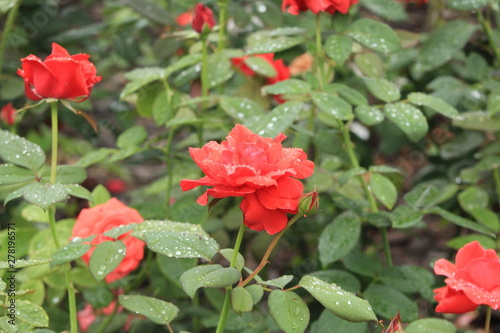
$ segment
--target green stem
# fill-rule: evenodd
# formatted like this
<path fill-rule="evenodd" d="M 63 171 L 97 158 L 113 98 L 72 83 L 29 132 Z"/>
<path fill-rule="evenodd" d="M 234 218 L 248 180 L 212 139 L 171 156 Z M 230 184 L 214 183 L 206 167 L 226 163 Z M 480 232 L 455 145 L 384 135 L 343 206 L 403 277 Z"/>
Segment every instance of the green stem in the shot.
<path fill-rule="evenodd" d="M 220 333 L 224 332 L 225 327 L 227 320 L 229 312 L 232 287 L 230 286 L 225 288 L 226 292 L 222 310 L 221 314 L 217 328 L 216 333 Z M 245 224 L 242 222 L 240 226 L 235 244 L 233 253 L 230 264 L 230 267 L 235 267 L 237 258 L 243 237 L 244 232 L 246 228 Z"/>
<path fill-rule="evenodd" d="M 485 333 L 489 333 L 490 329 L 490 325 L 491 319 L 492 308 L 489 306 L 487 306 L 486 311 L 485 328 Z"/>
<path fill-rule="evenodd" d="M 0 75 L 1 75 L 3 67 L 5 52 L 9 35 L 12 30 L 14 25 L 15 19 L 19 10 L 20 5 L 22 1 L 21 0 L 17 0 L 12 8 L 9 12 L 4 28 L 1 40 L 0 41 Z"/>
<path fill-rule="evenodd" d="M 355 155 L 353 147 L 354 147 L 350 137 L 349 126 L 350 128 L 350 121 L 346 124 L 342 126 L 342 132 L 345 148 L 347 151 L 352 167 L 356 169 L 360 167 L 357 157 Z M 376 201 L 364 176 L 365 175 L 359 175 L 359 180 L 362 186 L 370 205 L 370 209 L 372 213 L 379 213 L 379 210 Z M 380 227 L 379 231 L 381 235 L 387 265 L 390 267 L 393 265 L 389 242 L 387 236 L 387 231 L 386 227 Z"/>
<path fill-rule="evenodd" d="M 500 172 L 498 168 L 494 168 L 492 171 L 495 184 L 495 191 L 497 195 L 498 201 L 499 206 L 500 204 Z"/>
<path fill-rule="evenodd" d="M 289 222 L 286 228 L 282 230 L 282 231 L 275 235 L 273 239 L 269 245 L 261 261 L 257 267 L 244 281 L 240 282 L 238 286 L 242 286 L 243 287 L 247 284 L 266 266 L 268 262 L 269 257 L 271 254 L 277 243 L 281 237 L 291 225 L 292 225 L 303 215 L 296 214 Z"/>
<path fill-rule="evenodd" d="M 206 41 L 207 35 L 202 36 L 202 63 L 200 79 L 201 83 L 201 96 L 204 98 L 208 96 L 209 87 L 208 76 L 208 58 L 207 39 Z M 203 122 L 198 123 L 198 141 L 200 148 L 203 144 Z M 206 107 L 206 102 L 204 99 L 201 104 L 200 116 L 205 111 Z"/>
<path fill-rule="evenodd" d="M 316 48 L 315 69 L 318 70 L 319 68 L 319 80 L 320 90 L 322 90 L 324 86 L 326 80 L 324 70 L 324 53 L 322 45 L 322 41 L 321 20 L 321 12 L 316 15 L 315 35 L 316 39 Z"/>
<path fill-rule="evenodd" d="M 491 23 L 488 19 L 485 18 L 481 10 L 478 10 L 477 16 L 479 21 L 481 24 L 484 31 L 487 36 L 489 44 L 492 49 L 496 59 L 498 65 L 500 66 L 500 48 L 496 46 L 495 41 L 493 34 Z"/>
<path fill-rule="evenodd" d="M 226 45 L 226 41 L 227 37 L 226 34 L 227 16 L 229 0 L 219 0 L 218 2 L 220 11 L 219 12 L 219 31 L 218 42 L 217 51 L 220 52 L 224 49 Z"/>
<path fill-rule="evenodd" d="M 51 110 L 52 142 L 50 183 L 55 185 L 56 180 L 58 145 L 58 107 L 57 102 L 50 102 Z M 76 305 L 76 292 L 71 280 L 70 272 L 71 268 L 71 264 L 67 264 L 64 268 L 65 281 L 68 294 L 68 300 L 70 316 L 70 333 L 78 333 L 78 327 Z M 61 245 L 58 235 L 57 235 L 55 215 L 56 211 L 55 205 L 51 205 L 48 210 L 49 223 L 54 242 L 57 250 Z"/>
<path fill-rule="evenodd" d="M 58 157 L 58 102 L 50 102 L 51 110 L 52 134 L 51 169 L 50 179 L 50 183 L 53 184 L 56 182 L 57 159 Z"/>

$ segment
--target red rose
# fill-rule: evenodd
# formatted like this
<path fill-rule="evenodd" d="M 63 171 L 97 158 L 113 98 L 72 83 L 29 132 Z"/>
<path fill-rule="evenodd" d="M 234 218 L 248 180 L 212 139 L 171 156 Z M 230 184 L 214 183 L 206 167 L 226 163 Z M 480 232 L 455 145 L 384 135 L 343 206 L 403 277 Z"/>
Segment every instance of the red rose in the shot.
<path fill-rule="evenodd" d="M 64 48 L 53 42 L 52 47 L 52 53 L 43 61 L 34 55 L 30 55 L 22 60 L 22 69 L 18 69 L 17 74 L 24 78 L 24 83 L 26 96 L 30 99 L 36 101 L 46 98 L 67 99 L 77 102 L 81 102 L 89 97 L 93 86 L 101 80 L 101 76 L 96 76 L 96 71 L 95 66 L 87 59 L 91 56 L 84 54 L 70 55 Z"/>
<path fill-rule="evenodd" d="M 290 78 L 290 72 L 288 67 L 284 63 L 282 59 L 274 60 L 274 53 L 269 53 L 265 54 L 260 54 L 254 55 L 251 57 L 258 57 L 264 59 L 274 67 L 276 74 L 274 77 L 267 77 L 266 80 L 267 84 L 273 84 Z M 233 65 L 246 75 L 251 76 L 257 75 L 247 64 L 246 66 L 245 60 L 249 57 L 248 55 L 242 57 L 232 58 L 231 60 Z M 277 102 L 280 103 L 286 102 L 280 98 L 280 95 L 275 95 L 274 97 Z"/>
<path fill-rule="evenodd" d="M 316 14 L 320 12 L 327 12 L 333 14 L 338 11 L 344 14 L 348 12 L 350 7 L 358 2 L 358 0 L 283 0 L 282 6 L 282 10 L 294 15 L 298 15 L 300 11 L 301 12 L 309 10 Z"/>
<path fill-rule="evenodd" d="M 283 148 L 281 142 L 287 137 L 280 133 L 275 139 L 265 138 L 253 133 L 243 125 L 236 125 L 228 135 L 226 140 L 219 143 L 212 141 L 200 148 L 190 148 L 191 157 L 207 176 L 197 180 L 181 180 L 181 185 L 183 192 L 202 185 L 213 186 L 197 199 L 198 204 L 204 205 L 208 204 L 208 197 L 221 198 L 232 196 L 240 196 L 244 198 L 240 206 L 244 215 L 244 223 L 251 229 L 259 231 L 264 230 L 270 234 L 274 234 L 284 229 L 288 222 L 287 213 L 297 214 L 299 201 L 303 192 L 303 184 L 298 180 L 311 176 L 314 169 L 314 163 L 308 160 L 302 149 L 296 148 Z"/>
<path fill-rule="evenodd" d="M 104 184 L 107 189 L 112 193 L 117 193 L 115 194 L 121 193 L 127 190 L 127 183 L 121 179 L 115 178 L 109 180 Z"/>
<path fill-rule="evenodd" d="M 113 228 L 123 225 L 142 222 L 143 218 L 136 210 L 128 207 L 115 198 L 112 198 L 106 203 L 87 209 L 83 209 L 79 215 L 73 228 L 72 236 L 75 237 L 85 238 L 93 235 L 98 235 L 91 242 L 92 245 L 96 245 L 106 241 L 112 241 L 113 239 L 102 234 Z M 145 242 L 133 237 L 127 233 L 118 237 L 126 244 L 126 253 L 124 258 L 116 269 L 106 276 L 105 280 L 109 283 L 122 278 L 126 276 L 135 269 L 143 258 Z M 93 246 L 86 254 L 81 257 L 88 264 L 94 248 Z"/>
<path fill-rule="evenodd" d="M 210 30 L 214 27 L 215 23 L 212 10 L 208 7 L 205 6 L 201 4 L 197 4 L 195 7 L 195 11 L 194 16 L 192 21 L 192 25 L 193 29 L 199 33 L 201 33 L 206 25 L 209 29 Z"/>
<path fill-rule="evenodd" d="M 193 15 L 193 10 L 189 10 L 185 12 L 184 12 L 177 16 L 176 21 L 180 26 L 185 26 L 191 23 L 192 23 L 194 14 Z"/>
<path fill-rule="evenodd" d="M 483 304 L 487 305 L 496 310 L 500 308 L 500 260 L 494 250 L 486 250 L 480 246 L 479 242 L 475 241 L 467 244 L 457 252 L 456 261 L 456 265 L 444 259 L 440 259 L 435 263 L 434 270 L 436 274 L 448 276 L 445 282 L 447 286 L 433 290 L 436 293 L 435 298 L 439 303 L 435 311 L 447 313 L 464 313 L 476 309 L 478 305 Z"/>
<path fill-rule="evenodd" d="M 7 103 L 9 104 L 4 105 L 1 110 L 1 118 L 3 122 L 10 126 L 14 125 L 16 116 L 16 110 L 13 106 L 12 103 Z"/>

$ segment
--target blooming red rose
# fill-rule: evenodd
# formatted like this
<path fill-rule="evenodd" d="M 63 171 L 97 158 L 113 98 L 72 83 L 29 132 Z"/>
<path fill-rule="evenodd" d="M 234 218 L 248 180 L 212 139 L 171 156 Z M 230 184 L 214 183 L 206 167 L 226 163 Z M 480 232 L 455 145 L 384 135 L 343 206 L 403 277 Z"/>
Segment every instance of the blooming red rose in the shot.
<path fill-rule="evenodd" d="M 195 11 L 194 16 L 192 20 L 192 26 L 194 30 L 200 33 L 204 30 L 205 24 L 211 30 L 215 26 L 215 22 L 212 10 L 208 7 L 198 3 L 195 7 Z"/>
<path fill-rule="evenodd" d="M 301 12 L 309 10 L 316 14 L 320 12 L 327 12 L 333 14 L 338 11 L 344 14 L 348 12 L 350 7 L 358 2 L 358 0 L 283 0 L 282 5 L 282 10 L 294 15 L 298 15 L 300 11 Z"/>
<path fill-rule="evenodd" d="M 193 10 L 189 10 L 185 12 L 184 12 L 177 16 L 176 21 L 180 26 L 185 26 L 191 23 L 192 23 L 194 15 L 193 12 Z"/>
<path fill-rule="evenodd" d="M 18 69 L 17 74 L 21 76 L 24 80 L 25 92 L 27 97 L 32 100 L 37 101 L 45 98 L 68 99 L 76 102 L 80 102 L 88 98 L 91 92 L 93 86 L 101 80 L 101 76 L 96 76 L 96 67 L 87 59 L 91 56 L 84 54 L 70 55 L 64 48 L 54 42 L 52 45 L 52 53 L 43 61 L 35 55 L 30 55 L 22 60 L 22 69 Z"/>
<path fill-rule="evenodd" d="M 98 235 L 91 242 L 92 245 L 96 245 L 106 241 L 111 241 L 114 239 L 103 235 L 105 232 L 116 227 L 133 223 L 139 223 L 144 220 L 139 213 L 134 209 L 128 207 L 115 198 L 112 198 L 106 203 L 87 209 L 83 209 L 79 215 L 73 228 L 72 236 L 75 237 L 85 238 L 94 235 Z M 126 247 L 126 253 L 124 258 L 117 268 L 107 275 L 105 279 L 109 283 L 127 276 L 131 272 L 138 266 L 144 255 L 144 242 L 126 233 L 118 238 L 123 241 Z M 94 247 L 81 257 L 88 264 Z"/>
<path fill-rule="evenodd" d="M 252 132 L 243 125 L 236 125 L 223 142 L 219 143 L 212 141 L 206 144 L 201 148 L 190 148 L 190 155 L 206 176 L 197 180 L 181 180 L 181 185 L 183 192 L 202 185 L 213 186 L 197 199 L 198 204 L 204 205 L 208 204 L 208 197 L 221 198 L 232 196 L 242 196 L 243 200 L 240 206 L 243 212 L 245 224 L 251 229 L 259 231 L 264 230 L 270 234 L 274 234 L 284 229 L 288 222 L 287 213 L 297 214 L 299 201 L 303 192 L 303 184 L 298 180 L 311 176 L 314 169 L 314 163 L 308 160 L 303 150 L 298 148 L 283 148 L 281 142 L 287 137 L 281 133 L 274 139 L 262 137 Z"/>
<path fill-rule="evenodd" d="M 1 118 L 3 122 L 10 126 L 14 125 L 16 116 L 16 110 L 13 106 L 12 103 L 7 103 L 9 104 L 4 105 L 1 110 Z"/>
<path fill-rule="evenodd" d="M 456 261 L 456 265 L 444 259 L 440 259 L 435 263 L 434 270 L 436 274 L 448 276 L 445 280 L 446 286 L 433 290 L 436 293 L 435 298 L 439 303 L 435 311 L 447 313 L 462 313 L 471 311 L 477 308 L 478 305 L 483 304 L 488 305 L 496 310 L 500 308 L 500 260 L 494 250 L 486 250 L 476 241 L 467 244 L 457 252 Z"/>
<path fill-rule="evenodd" d="M 290 78 L 290 72 L 288 67 L 284 63 L 282 59 L 274 60 L 274 53 L 268 53 L 264 54 L 260 54 L 249 56 L 237 57 L 231 59 L 233 65 L 246 75 L 251 76 L 257 75 L 244 61 L 249 57 L 258 57 L 263 59 L 273 66 L 276 72 L 275 76 L 266 78 L 266 84 L 273 84 Z M 280 98 L 280 95 L 275 95 L 274 97 L 278 103 L 286 102 Z"/>

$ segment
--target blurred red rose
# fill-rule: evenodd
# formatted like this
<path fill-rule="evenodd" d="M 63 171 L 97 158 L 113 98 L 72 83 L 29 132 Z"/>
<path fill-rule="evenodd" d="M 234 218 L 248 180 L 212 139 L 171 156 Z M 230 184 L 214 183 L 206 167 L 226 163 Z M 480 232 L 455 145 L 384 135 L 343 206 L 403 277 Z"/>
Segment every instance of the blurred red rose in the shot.
<path fill-rule="evenodd" d="M 70 55 L 64 48 L 54 42 L 52 45 L 52 53 L 43 61 L 35 55 L 30 55 L 22 60 L 22 69 L 18 69 L 17 74 L 21 76 L 24 80 L 25 92 L 27 97 L 32 100 L 37 101 L 45 98 L 68 99 L 76 102 L 80 102 L 88 98 L 91 92 L 93 86 L 101 80 L 101 76 L 96 76 L 96 67 L 87 59 L 91 56 L 84 54 Z"/>
<path fill-rule="evenodd" d="M 203 31 L 205 26 L 209 26 L 208 27 L 210 31 L 215 25 L 215 22 L 212 10 L 208 7 L 198 3 L 195 7 L 195 11 L 194 16 L 192 20 L 192 25 L 193 29 L 199 33 Z"/>
<path fill-rule="evenodd" d="M 467 244 L 457 252 L 456 259 L 456 265 L 444 259 L 440 259 L 435 263 L 434 270 L 436 274 L 448 276 L 445 280 L 446 286 L 433 290 L 436 294 L 434 298 L 438 301 L 437 312 L 452 313 L 463 313 L 475 310 L 478 305 L 484 304 L 489 306 L 496 310 L 500 308 L 500 260 L 494 250 L 486 250 L 476 241 Z"/>
<path fill-rule="evenodd" d="M 91 242 L 92 245 L 96 245 L 106 241 L 112 241 L 113 239 L 102 234 L 113 228 L 123 225 L 142 222 L 143 218 L 136 210 L 128 207 L 115 198 L 111 198 L 107 203 L 95 206 L 94 208 L 83 209 L 79 215 L 73 228 L 72 236 L 75 237 L 85 238 L 93 235 L 98 235 Z M 144 255 L 144 242 L 126 233 L 118 238 L 126 244 L 126 253 L 124 258 L 117 268 L 107 275 L 105 279 L 109 283 L 127 276 L 131 272 L 138 266 Z M 92 253 L 94 249 L 94 247 L 81 257 L 88 265 Z"/>
<path fill-rule="evenodd" d="M 274 139 L 262 137 L 253 133 L 243 125 L 236 125 L 223 142 L 219 143 L 212 141 L 206 144 L 201 148 L 190 148 L 191 157 L 207 176 L 197 180 L 181 180 L 182 191 L 190 190 L 198 186 L 213 186 L 197 199 L 198 204 L 204 205 L 208 204 L 208 197 L 221 198 L 232 196 L 240 196 L 244 198 L 240 206 L 243 212 L 245 224 L 251 229 L 259 231 L 265 230 L 268 234 L 274 234 L 284 229 L 288 222 L 287 213 L 297 214 L 299 201 L 303 192 L 303 184 L 298 180 L 311 176 L 314 169 L 314 163 L 308 160 L 303 150 L 298 148 L 283 148 L 281 142 L 287 137 L 281 133 Z"/>
<path fill-rule="evenodd" d="M 266 84 L 273 84 L 290 78 L 290 72 L 288 67 L 284 63 L 282 59 L 274 60 L 274 53 L 268 53 L 266 54 L 258 54 L 250 56 L 237 57 L 231 59 L 233 65 L 238 69 L 245 74 L 249 76 L 255 76 L 256 74 L 244 61 L 250 57 L 258 57 L 263 59 L 273 66 L 276 72 L 275 76 L 266 78 Z M 280 95 L 275 95 L 274 97 L 277 102 L 280 103 L 286 102 L 280 98 Z"/>
<path fill-rule="evenodd" d="M 114 312 L 117 301 L 115 299 L 107 306 L 101 309 L 95 310 L 88 302 L 82 310 L 78 311 L 77 316 L 79 327 L 81 332 L 86 332 L 90 327 L 95 320 L 96 320 L 97 316 L 110 316 Z M 124 310 L 122 306 L 118 305 L 116 313 L 120 313 Z"/>
<path fill-rule="evenodd" d="M 4 105 L 1 110 L 1 118 L 3 122 L 10 126 L 14 125 L 16 116 L 16 110 L 13 106 L 12 103 L 7 103 L 9 104 Z"/>
<path fill-rule="evenodd" d="M 127 190 L 127 183 L 121 179 L 117 178 L 114 178 L 109 180 L 104 184 L 107 189 L 112 193 L 117 194 L 121 193 Z"/>
<path fill-rule="evenodd" d="M 194 15 L 193 10 L 189 10 L 185 12 L 184 12 L 177 16 L 176 21 L 180 26 L 185 26 L 192 23 Z"/>
<path fill-rule="evenodd" d="M 338 11 L 344 14 L 348 12 L 350 7 L 358 2 L 358 0 L 283 0 L 282 5 L 282 10 L 294 15 L 298 15 L 300 11 L 301 12 L 309 10 L 316 14 L 320 12 L 327 12 L 333 14 Z"/>

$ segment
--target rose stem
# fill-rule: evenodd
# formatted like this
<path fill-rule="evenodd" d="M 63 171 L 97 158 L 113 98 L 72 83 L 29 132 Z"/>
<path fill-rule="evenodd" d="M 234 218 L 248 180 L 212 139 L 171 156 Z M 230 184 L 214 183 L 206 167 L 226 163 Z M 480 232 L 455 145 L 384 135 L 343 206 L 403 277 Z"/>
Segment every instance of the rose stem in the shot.
<path fill-rule="evenodd" d="M 345 148 L 347 151 L 353 169 L 355 169 L 360 167 L 359 163 L 354 153 L 353 146 L 350 136 L 349 128 L 350 126 L 350 121 L 342 126 L 342 132 Z M 363 174 L 358 177 L 360 181 L 366 195 L 369 201 L 371 213 L 379 213 L 379 210 L 377 204 L 368 184 Z M 387 236 L 387 231 L 386 227 L 380 227 L 379 229 L 382 239 L 387 266 L 390 267 L 392 266 L 392 258 L 391 254 L 390 247 Z"/>
<path fill-rule="evenodd" d="M 219 28 L 218 43 L 217 50 L 218 52 L 222 51 L 225 47 L 226 39 L 227 38 L 226 33 L 227 16 L 229 0 L 219 0 L 218 2 L 220 10 L 219 13 Z"/>
<path fill-rule="evenodd" d="M 225 287 L 226 291 L 224 302 L 217 328 L 216 333 L 220 333 L 224 332 L 224 330 L 228 316 L 229 311 L 232 286 Z M 234 248 L 232 257 L 230 263 L 230 267 L 235 267 L 237 258 L 243 237 L 246 227 L 243 221 L 240 226 Z"/>
<path fill-rule="evenodd" d="M 58 101 L 50 102 L 51 112 L 52 142 L 51 161 L 51 166 L 50 183 L 55 185 L 56 181 L 57 160 L 58 148 Z M 67 263 L 65 270 L 65 277 L 68 294 L 68 299 L 70 314 L 70 323 L 71 333 L 78 333 L 78 327 L 76 305 L 76 301 L 75 290 L 71 282 L 70 272 L 71 268 L 71 264 Z M 49 207 L 48 212 L 49 222 L 56 249 L 60 248 L 60 242 L 57 234 L 55 217 L 56 209 L 54 203 Z"/>
<path fill-rule="evenodd" d="M 202 41 L 202 63 L 200 80 L 201 82 L 201 95 L 203 99 L 201 103 L 201 112 L 200 116 L 205 111 L 206 107 L 206 101 L 204 100 L 208 95 L 208 89 L 209 85 L 208 78 L 208 52 L 207 35 L 202 32 L 201 43 Z M 200 148 L 203 144 L 203 122 L 200 122 L 198 126 L 198 140 Z"/>
<path fill-rule="evenodd" d="M 485 328 L 485 333 L 489 333 L 490 329 L 491 316 L 492 308 L 489 306 L 487 306 L 486 311 Z"/>
<path fill-rule="evenodd" d="M 497 65 L 500 66 L 500 52 L 499 47 L 496 46 L 495 41 L 493 34 L 490 20 L 485 18 L 481 10 L 477 10 L 477 16 L 478 20 L 481 24 L 483 29 L 487 36 L 489 44 L 492 49 L 495 56 L 496 57 Z"/>
<path fill-rule="evenodd" d="M 257 267 L 244 281 L 240 282 L 238 286 L 242 286 L 243 287 L 247 284 L 266 266 L 268 262 L 268 259 L 277 243 L 281 237 L 289 227 L 295 223 L 302 215 L 300 214 L 296 214 L 289 222 L 286 228 L 282 230 L 282 231 L 275 235 L 264 255 L 261 261 Z"/>
<path fill-rule="evenodd" d="M 8 38 L 11 31 L 14 25 L 15 19 L 17 15 L 22 0 L 17 0 L 12 8 L 9 12 L 3 31 L 2 37 L 0 41 L 0 75 L 1 73 L 3 68 L 4 56 Z"/>
<path fill-rule="evenodd" d="M 325 78 L 323 62 L 324 60 L 324 53 L 322 45 L 321 22 L 321 12 L 316 15 L 315 28 L 317 29 L 315 30 L 316 44 L 316 52 L 315 67 L 316 71 L 319 67 L 319 73 L 320 75 L 319 80 L 320 90 L 322 90 L 324 86 L 325 82 Z"/>

